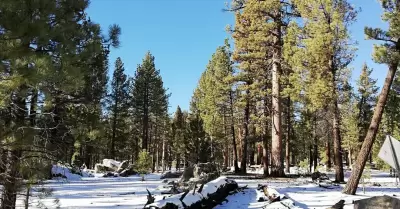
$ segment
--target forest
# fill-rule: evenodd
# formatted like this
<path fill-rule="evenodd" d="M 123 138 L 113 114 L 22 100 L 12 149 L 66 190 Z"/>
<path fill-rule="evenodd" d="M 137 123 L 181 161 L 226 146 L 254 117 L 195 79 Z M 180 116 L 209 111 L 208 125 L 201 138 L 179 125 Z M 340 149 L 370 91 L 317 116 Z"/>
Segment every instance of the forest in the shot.
<path fill-rule="evenodd" d="M 16 208 L 17 197 L 20 191 L 51 178 L 51 166 L 58 163 L 91 169 L 104 159 L 126 160 L 151 173 L 160 173 L 174 169 L 178 170 L 200 163 L 214 162 L 224 171 L 232 170 L 236 175 L 245 175 L 253 165 L 261 165 L 263 178 L 286 177 L 292 166 L 299 166 L 311 173 L 323 168 L 334 173 L 335 182 L 345 184 L 342 193 L 354 195 L 366 166 L 388 171 L 390 167 L 377 156 L 387 134 L 400 139 L 400 75 L 397 71 L 400 60 L 400 0 L 379 0 L 383 10 L 382 19 L 388 28 L 371 28 L 365 24 L 365 38 L 379 42 L 374 47 L 373 60 L 387 68 L 383 87 L 370 75 L 374 70 L 365 63 L 357 78 L 352 78 L 352 63 L 359 49 L 348 28 L 357 21 L 358 7 L 345 0 L 233 0 L 219 9 L 234 16 L 235 23 L 226 28 L 227 37 L 209 58 L 192 96 L 189 110 L 169 106 L 170 91 L 164 82 L 154 59 L 163 55 L 144 51 L 142 61 L 131 75 L 126 72 L 123 59 L 109 60 L 109 53 L 121 46 L 119 38 L 124 29 L 116 23 L 104 29 L 87 15 L 89 0 L 0 0 L 0 161 L 1 209 Z M 345 181 L 346 168 L 351 169 L 351 176 Z"/>

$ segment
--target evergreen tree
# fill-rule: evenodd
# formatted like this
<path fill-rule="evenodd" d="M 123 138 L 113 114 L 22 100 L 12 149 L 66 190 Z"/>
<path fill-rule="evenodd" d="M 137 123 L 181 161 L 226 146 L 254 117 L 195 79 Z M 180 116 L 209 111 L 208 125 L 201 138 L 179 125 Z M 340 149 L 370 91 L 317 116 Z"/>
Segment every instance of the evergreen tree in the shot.
<path fill-rule="evenodd" d="M 232 62 L 230 59 L 229 45 L 226 40 L 225 46 L 218 47 L 216 51 L 213 55 L 205 71 L 200 78 L 199 83 L 194 93 L 192 101 L 193 105 L 192 109 L 196 109 L 204 123 L 204 127 L 207 134 L 219 145 L 229 143 L 229 138 L 231 138 L 234 156 L 234 165 L 236 173 L 238 170 L 238 160 L 236 140 L 234 108 L 235 97 L 233 89 L 233 72 Z M 225 161 L 223 165 L 227 166 L 228 155 L 229 155 L 227 150 L 229 146 L 225 146 L 224 157 Z"/>
<path fill-rule="evenodd" d="M 358 102 L 357 107 L 359 111 L 358 116 L 359 141 L 361 144 L 367 132 L 369 123 L 371 119 L 373 112 L 373 108 L 376 102 L 376 96 L 378 89 L 376 86 L 376 80 L 371 78 L 372 69 L 369 69 L 365 63 L 362 68 L 361 74 L 357 82 L 358 88 L 358 94 L 357 98 Z"/>
<path fill-rule="evenodd" d="M 354 20 L 356 13 L 348 2 L 340 0 L 328 0 L 326 1 L 294 1 L 294 3 L 304 21 L 304 25 L 301 29 L 296 22 L 292 22 L 287 38 L 288 46 L 286 50 L 287 59 L 294 70 L 291 79 L 294 88 L 300 93 L 304 91 L 314 109 L 320 108 L 327 104 L 331 104 L 333 138 L 335 162 L 335 181 L 343 182 L 344 178 L 342 160 L 342 156 L 340 126 L 340 114 L 338 104 L 338 78 L 340 71 L 344 69 L 352 59 L 353 55 L 353 50 L 350 43 L 347 28 Z"/>
<path fill-rule="evenodd" d="M 172 123 L 172 128 L 173 146 L 175 155 L 176 163 L 176 167 L 177 171 L 179 169 L 182 158 L 183 157 L 185 157 L 186 149 L 185 137 L 186 133 L 186 123 L 185 116 L 180 107 L 178 106 L 174 114 L 174 117 Z"/>
<path fill-rule="evenodd" d="M 270 37 L 267 36 L 268 30 L 266 19 L 262 11 L 261 4 L 259 1 L 246 1 L 245 4 L 240 4 L 239 10 L 235 14 L 235 26 L 233 30 L 232 36 L 235 42 L 235 48 L 233 52 L 233 60 L 238 63 L 238 72 L 235 77 L 235 79 L 238 83 L 237 88 L 238 92 L 236 106 L 241 109 L 244 113 L 238 114 L 243 122 L 241 129 L 240 130 L 244 133 L 241 133 L 242 146 L 241 150 L 242 154 L 241 165 L 241 172 L 246 174 L 247 152 L 247 143 L 249 136 L 248 128 L 250 115 L 250 104 L 255 95 L 260 94 L 259 96 L 266 101 L 268 100 L 266 96 L 266 84 L 265 79 L 270 77 L 269 71 L 264 71 L 267 67 L 266 59 L 270 58 L 268 50 L 265 46 L 270 42 Z M 265 134 L 264 141 L 268 140 Z M 265 121 L 268 118 L 264 117 Z M 270 111 L 268 111 L 269 116 Z"/>
<path fill-rule="evenodd" d="M 139 65 L 135 73 L 134 79 L 132 83 L 131 91 L 132 99 L 133 97 L 132 106 L 134 111 L 133 116 L 138 119 L 137 123 L 139 124 L 141 130 L 142 140 L 141 149 L 149 150 L 150 130 L 151 125 L 155 122 L 155 117 L 159 117 L 163 116 L 164 118 L 167 113 L 168 103 L 169 94 L 167 94 L 167 90 L 164 88 L 162 79 L 160 75 L 160 71 L 156 69 L 154 61 L 155 59 L 149 51 L 145 56 L 141 65 Z M 157 125 L 155 123 L 153 127 L 154 129 Z M 160 122 L 161 120 L 157 121 Z"/>
<path fill-rule="evenodd" d="M 374 143 L 382 117 L 392 83 L 399 65 L 400 59 L 400 19 L 398 18 L 400 14 L 400 0 L 383 0 L 381 1 L 384 11 L 383 20 L 389 22 L 389 27 L 387 31 L 377 28 L 376 29 L 365 27 L 365 32 L 368 38 L 386 42 L 382 45 L 375 46 L 374 58 L 376 62 L 388 65 L 389 70 L 382 89 L 367 132 L 359 154 L 358 154 L 354 169 L 343 191 L 346 194 L 355 194 L 366 163 L 367 161 Z"/>
<path fill-rule="evenodd" d="M 81 0 L 71 3 L 42 0 L 33 2 L 29 1 L 7 1 L 0 3 L 0 9 L 2 16 L 0 23 L 0 57 L 1 63 L 0 98 L 0 109 L 5 109 L 4 118 L 4 131 L 0 137 L 5 159 L 1 162 L 8 162 L 3 166 L 4 170 L 2 181 L 3 188 L 2 197 L 2 208 L 14 208 L 19 187 L 23 185 L 21 179 L 40 178 L 46 178 L 49 173 L 38 174 L 38 170 L 47 170 L 46 166 L 51 162 L 59 159 L 70 160 L 72 155 L 73 137 L 70 133 L 75 124 L 70 121 L 69 109 L 82 102 L 81 97 L 75 94 L 82 89 L 85 82 L 85 77 L 88 73 L 87 59 L 92 60 L 94 54 L 101 53 L 102 44 L 118 46 L 118 36 L 120 31 L 118 27 L 113 27 L 109 39 L 103 39 L 100 33 L 100 27 L 88 19 L 85 13 L 89 1 Z M 31 146 L 34 140 L 37 146 Z"/>
<path fill-rule="evenodd" d="M 128 95 L 129 97 L 128 88 L 128 83 L 127 76 L 124 72 L 124 67 L 121 58 L 117 58 L 115 64 L 115 68 L 112 79 L 111 84 L 111 91 L 109 97 L 109 105 L 108 107 L 110 124 L 111 128 L 110 145 L 110 149 L 109 156 L 112 160 L 116 158 L 116 144 L 118 144 L 117 147 L 121 148 L 125 147 L 125 143 L 127 140 L 127 135 L 126 131 L 127 129 L 127 125 L 126 120 L 128 116 Z"/>

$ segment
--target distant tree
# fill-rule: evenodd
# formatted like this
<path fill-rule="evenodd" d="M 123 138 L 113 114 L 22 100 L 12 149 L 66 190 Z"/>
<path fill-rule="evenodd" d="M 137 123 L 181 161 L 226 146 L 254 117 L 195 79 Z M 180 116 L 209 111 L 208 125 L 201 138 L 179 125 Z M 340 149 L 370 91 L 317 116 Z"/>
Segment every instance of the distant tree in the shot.
<path fill-rule="evenodd" d="M 127 139 L 127 125 L 126 121 L 128 116 L 128 103 L 129 99 L 128 84 L 127 76 L 124 72 L 124 67 L 121 58 L 117 58 L 115 64 L 115 68 L 112 79 L 111 84 L 111 92 L 109 96 L 109 103 L 108 108 L 109 114 L 109 118 L 111 129 L 110 146 L 110 150 L 109 157 L 113 159 L 116 157 L 116 143 L 122 144 L 126 143 Z M 125 146 L 119 146 L 120 148 Z"/>
<path fill-rule="evenodd" d="M 150 130 L 151 125 L 154 129 L 157 125 L 155 123 L 156 118 L 164 117 L 167 114 L 169 94 L 167 94 L 167 89 L 164 88 L 162 79 L 160 75 L 160 71 L 156 69 L 154 61 L 155 59 L 153 55 L 148 51 L 143 60 L 142 64 L 137 67 L 131 89 L 133 113 L 134 117 L 138 119 L 137 123 L 140 127 L 141 131 L 141 148 L 145 150 L 149 150 Z M 157 121 L 161 123 L 161 120 Z M 139 144 L 138 140 L 136 144 Z"/>

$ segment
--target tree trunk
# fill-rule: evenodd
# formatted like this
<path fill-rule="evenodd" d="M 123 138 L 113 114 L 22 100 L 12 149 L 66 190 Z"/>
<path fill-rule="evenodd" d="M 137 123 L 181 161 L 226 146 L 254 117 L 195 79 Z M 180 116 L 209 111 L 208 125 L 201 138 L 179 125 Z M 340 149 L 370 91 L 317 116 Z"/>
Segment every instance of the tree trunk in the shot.
<path fill-rule="evenodd" d="M 232 137 L 232 143 L 234 155 L 234 169 L 235 173 L 237 173 L 239 172 L 238 159 L 238 155 L 236 141 L 235 131 L 234 124 L 234 119 L 233 102 L 233 94 L 231 90 L 230 92 L 230 109 L 231 123 L 230 125 Z"/>
<path fill-rule="evenodd" d="M 254 138 L 253 137 L 250 143 L 250 147 L 251 147 L 250 152 L 249 159 L 250 157 L 249 161 L 250 165 L 255 165 L 255 143 L 253 141 Z"/>
<path fill-rule="evenodd" d="M 146 86 L 145 92 L 145 96 L 143 104 L 143 119 L 142 136 L 142 150 L 146 150 L 147 152 L 148 147 L 149 129 L 149 118 L 148 101 L 148 90 Z"/>
<path fill-rule="evenodd" d="M 223 152 L 224 156 L 224 167 L 227 168 L 229 167 L 229 143 L 227 131 L 226 120 L 226 114 L 225 109 L 224 107 L 223 117 L 223 121 L 224 135 L 225 141 L 224 154 Z"/>
<path fill-rule="evenodd" d="M 162 172 L 164 173 L 166 165 L 165 162 L 165 147 L 166 145 L 165 141 L 165 137 L 163 137 L 162 140 L 162 157 L 161 161 L 162 167 Z"/>
<path fill-rule="evenodd" d="M 112 159 L 115 159 L 115 147 L 116 129 L 117 124 L 118 108 L 119 99 L 118 97 L 118 93 L 116 93 L 114 107 L 113 116 L 112 133 L 111 143 L 110 152 L 110 156 L 108 156 Z M 117 85 L 118 87 L 118 82 Z"/>
<path fill-rule="evenodd" d="M 286 116 L 287 124 L 286 143 L 285 156 L 286 163 L 286 167 L 285 171 L 286 173 L 290 173 L 290 140 L 291 134 L 290 136 L 291 130 L 291 101 L 289 96 L 287 99 L 287 112 Z"/>
<path fill-rule="evenodd" d="M 328 139 L 326 141 L 326 158 L 327 160 L 326 165 L 327 163 L 327 169 L 331 169 L 331 158 L 330 147 L 329 136 Z"/>
<path fill-rule="evenodd" d="M 317 137 L 314 137 L 314 141 L 313 156 L 313 164 L 314 172 L 318 171 L 317 170 L 318 162 L 318 141 Z"/>
<path fill-rule="evenodd" d="M 156 153 L 156 157 L 155 170 L 158 174 L 159 170 L 159 143 L 156 143 L 156 151 L 155 151 Z"/>
<path fill-rule="evenodd" d="M 348 152 L 349 167 L 350 168 L 352 168 L 352 156 L 351 147 Z"/>
<path fill-rule="evenodd" d="M 342 155 L 341 143 L 340 128 L 340 124 L 339 122 L 340 118 L 337 99 L 335 97 L 334 105 L 334 109 L 333 128 L 334 150 L 334 154 L 335 158 L 334 157 L 335 163 L 335 181 L 338 182 L 344 182 L 343 162 Z"/>
<path fill-rule="evenodd" d="M 180 165 L 180 157 L 181 156 L 177 155 L 176 160 L 176 171 L 179 171 Z"/>
<path fill-rule="evenodd" d="M 355 194 L 366 163 L 376 137 L 377 132 L 379 127 L 379 123 L 381 122 L 382 116 L 387 100 L 388 95 L 398 66 L 399 62 L 397 62 L 390 65 L 388 73 L 382 90 L 377 104 L 375 108 L 373 116 L 367 133 L 359 153 L 353 167 L 352 173 L 345 188 L 344 187 L 343 193 L 348 194 L 354 195 Z"/>
<path fill-rule="evenodd" d="M 246 105 L 244 111 L 244 115 L 243 128 L 244 132 L 242 138 L 243 136 L 242 152 L 241 167 L 240 171 L 242 174 L 246 174 L 247 173 L 246 169 L 247 161 L 247 144 L 248 140 L 249 132 L 248 126 L 250 117 L 250 102 L 248 97 L 250 96 L 249 94 L 249 90 L 247 90 L 246 93 Z"/>
<path fill-rule="evenodd" d="M 263 135 L 263 173 L 264 177 L 270 176 L 269 175 L 269 170 L 268 163 L 269 165 L 268 160 L 269 162 L 268 155 L 268 136 L 265 130 L 265 133 Z"/>
<path fill-rule="evenodd" d="M 7 154 L 7 159 L 6 170 L 4 174 L 4 179 L 2 195 L 2 201 L 1 208 L 4 209 L 15 209 L 16 207 L 16 202 L 18 189 L 20 186 L 18 179 L 19 158 L 21 157 L 21 152 L 16 150 L 9 150 Z"/>
<path fill-rule="evenodd" d="M 309 171 L 312 172 L 312 163 L 313 165 L 312 161 L 313 162 L 312 158 L 313 160 L 312 146 L 310 143 L 309 148 Z"/>
<path fill-rule="evenodd" d="M 318 146 L 317 129 L 316 116 L 314 112 L 313 123 L 313 140 L 314 138 L 313 147 L 313 164 L 314 172 L 318 171 L 317 170 L 318 162 Z"/>
<path fill-rule="evenodd" d="M 272 123 L 271 121 L 272 127 L 272 145 L 271 156 L 272 160 L 271 171 L 271 176 L 276 177 L 280 177 L 284 176 L 283 162 L 282 155 L 282 128 L 281 121 L 280 88 L 280 83 L 281 59 L 281 35 L 282 37 L 280 25 L 276 26 L 276 31 L 277 33 L 274 39 L 274 44 L 276 47 L 273 54 L 272 77 Z M 281 17 L 276 17 L 279 19 Z"/>
<path fill-rule="evenodd" d="M 257 147 L 257 162 L 256 160 L 257 165 L 261 165 L 261 161 L 262 151 L 261 147 L 263 147 L 259 144 Z M 262 142 L 262 139 L 261 140 Z"/>

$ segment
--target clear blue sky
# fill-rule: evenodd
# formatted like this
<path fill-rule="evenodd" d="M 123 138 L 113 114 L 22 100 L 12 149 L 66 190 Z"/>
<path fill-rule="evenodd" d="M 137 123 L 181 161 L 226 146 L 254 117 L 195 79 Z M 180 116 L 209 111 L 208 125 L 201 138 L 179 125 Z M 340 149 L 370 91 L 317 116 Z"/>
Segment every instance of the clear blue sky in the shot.
<path fill-rule="evenodd" d="M 115 58 L 120 57 L 124 63 L 127 74 L 132 75 L 136 69 L 137 65 L 141 63 L 143 57 L 149 49 L 155 57 L 156 66 L 161 72 L 165 86 L 172 95 L 170 99 L 170 112 L 174 112 L 178 105 L 187 110 L 194 89 L 200 76 L 216 48 L 224 43 L 224 39 L 230 36 L 225 31 L 225 26 L 234 22 L 233 14 L 228 12 L 222 12 L 226 2 L 231 0 L 91 0 L 88 14 L 94 22 L 100 23 L 105 33 L 109 25 L 116 23 L 122 28 L 121 47 L 117 49 L 113 49 L 110 55 L 110 72 L 114 67 Z M 358 21 L 350 27 L 354 41 L 358 41 L 357 57 L 351 65 L 354 69 L 353 74 L 353 80 L 358 77 L 361 65 L 365 62 L 370 66 L 374 68 L 373 77 L 378 79 L 379 88 L 382 84 L 387 71 L 385 66 L 375 64 L 371 58 L 373 42 L 368 40 L 364 40 L 364 26 L 381 27 L 385 25 L 380 18 L 382 11 L 377 0 L 350 0 L 354 5 L 362 9 L 358 16 Z"/>

